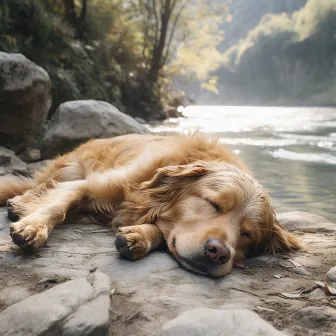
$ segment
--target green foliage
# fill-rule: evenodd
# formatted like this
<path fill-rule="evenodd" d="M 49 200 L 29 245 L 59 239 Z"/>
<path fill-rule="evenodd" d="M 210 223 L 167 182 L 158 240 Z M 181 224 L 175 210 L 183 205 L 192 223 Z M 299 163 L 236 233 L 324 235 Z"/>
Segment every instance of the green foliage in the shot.
<path fill-rule="evenodd" d="M 118 84 L 120 79 L 116 78 L 114 88 L 109 85 L 104 85 L 105 77 L 109 75 L 112 82 L 118 74 L 117 65 L 115 61 L 107 55 L 107 49 L 99 36 L 100 27 L 88 23 L 88 41 L 76 39 L 74 27 L 72 27 L 62 19 L 62 6 L 61 1 L 35 0 L 12 0 L 0 5 L 0 20 L 1 24 L 0 49 L 9 52 L 19 52 L 46 69 L 51 77 L 53 89 L 53 112 L 62 102 L 79 99 L 95 99 L 106 100 L 120 105 L 120 94 Z M 91 37 L 96 38 L 92 41 Z"/>
<path fill-rule="evenodd" d="M 222 37 L 219 27 L 226 14 L 226 8 L 220 0 L 209 2 L 201 0 L 166 0 L 160 1 L 144 0 L 0 0 L 0 49 L 9 52 L 19 52 L 47 70 L 52 80 L 53 92 L 53 104 L 52 113 L 62 102 L 79 99 L 97 99 L 109 101 L 128 113 L 151 119 L 161 117 L 164 106 L 177 101 L 170 81 L 176 74 L 186 77 L 195 76 L 202 81 L 205 88 L 216 91 L 216 79 L 210 75 L 219 65 L 220 58 L 217 49 Z"/>

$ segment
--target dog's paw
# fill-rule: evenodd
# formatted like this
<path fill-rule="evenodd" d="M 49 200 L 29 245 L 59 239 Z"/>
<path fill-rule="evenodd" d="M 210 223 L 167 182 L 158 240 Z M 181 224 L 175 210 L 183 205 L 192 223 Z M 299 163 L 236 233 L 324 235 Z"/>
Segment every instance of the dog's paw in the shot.
<path fill-rule="evenodd" d="M 141 258 L 148 254 L 150 248 L 150 244 L 147 240 L 145 236 L 140 229 L 135 226 L 130 226 L 128 227 L 124 227 L 120 228 L 114 243 L 116 248 L 119 252 L 120 256 L 125 259 L 133 261 Z"/>
<path fill-rule="evenodd" d="M 13 198 L 12 199 L 7 201 L 7 215 L 10 221 L 15 222 L 19 220 L 22 215 L 20 209 L 20 208 Z"/>
<path fill-rule="evenodd" d="M 10 224 L 10 234 L 14 243 L 20 247 L 39 247 L 44 246 L 48 238 L 48 233 L 47 229 L 44 225 L 28 222 L 24 220 L 14 223 Z"/>

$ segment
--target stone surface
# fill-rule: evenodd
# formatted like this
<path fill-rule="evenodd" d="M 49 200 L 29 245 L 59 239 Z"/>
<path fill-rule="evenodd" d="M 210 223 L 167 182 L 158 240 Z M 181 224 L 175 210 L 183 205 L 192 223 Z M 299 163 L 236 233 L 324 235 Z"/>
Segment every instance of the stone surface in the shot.
<path fill-rule="evenodd" d="M 102 295 L 80 307 L 77 311 L 68 318 L 66 320 L 62 328 L 62 336 L 75 336 L 79 335 L 84 336 L 99 336 L 106 335 L 109 327 L 109 314 L 110 300 L 109 295 Z"/>
<path fill-rule="evenodd" d="M 171 321 L 166 323 L 159 334 L 161 336 L 203 336 L 215 336 L 219 335 L 224 336 L 229 336 L 233 335 L 238 336 L 253 336 L 258 335 L 263 336 L 277 336 L 284 335 L 256 314 L 248 310 L 221 310 L 204 308 L 202 309 L 196 309 L 184 312 L 176 318 Z"/>
<path fill-rule="evenodd" d="M 56 286 L 42 293 L 30 297 L 20 302 L 10 306 L 0 314 L 0 324 L 5 335 L 40 335 L 45 332 L 50 332 L 56 323 L 66 317 L 83 304 L 93 296 L 93 290 L 89 283 L 84 279 L 76 279 Z"/>
<path fill-rule="evenodd" d="M 80 101 L 72 101 L 61 104 L 53 116 L 42 142 L 43 146 L 42 153 L 43 157 L 51 157 L 64 152 L 71 150 L 79 144 L 93 138 L 107 138 L 120 135 L 132 133 L 139 133 L 143 134 L 148 132 L 145 126 L 141 125 L 131 117 L 122 113 L 115 107 L 106 102 L 91 100 L 84 100 Z"/>
<path fill-rule="evenodd" d="M 7 287 L 0 291 L 0 304 L 5 306 L 9 306 L 13 304 L 21 301 L 26 298 L 30 296 L 31 294 L 29 290 L 20 286 L 14 286 L 12 287 Z"/>
<path fill-rule="evenodd" d="M 305 231 L 309 231 L 310 229 L 315 230 L 318 232 L 323 232 L 336 231 L 336 224 L 331 222 L 324 218 L 318 215 L 300 211 L 286 212 L 288 213 L 279 214 L 277 217 L 280 222 L 287 230 L 292 231 L 298 230 Z"/>
<path fill-rule="evenodd" d="M 245 270 L 235 269 L 228 276 L 218 279 L 202 277 L 183 270 L 169 254 L 162 252 L 154 252 L 146 257 L 135 262 L 120 259 L 113 245 L 114 235 L 106 231 L 106 227 L 92 224 L 81 225 L 74 223 L 65 224 L 55 229 L 48 240 L 47 245 L 33 253 L 26 253 L 13 244 L 9 236 L 9 226 L 5 209 L 0 208 L 0 290 L 17 286 L 24 288 L 34 294 L 44 289 L 50 283 L 44 279 L 68 277 L 75 279 L 84 277 L 91 285 L 94 295 L 107 295 L 108 289 L 102 279 L 108 275 L 113 293 L 111 302 L 110 334 L 114 336 L 134 335 L 141 336 L 156 335 L 163 325 L 185 311 L 197 308 L 213 308 L 226 310 L 247 309 L 256 313 L 283 333 L 302 336 L 326 333 L 332 334 L 333 330 L 329 326 L 313 328 L 300 324 L 300 335 L 295 329 L 298 324 L 296 312 L 309 305 L 318 307 L 322 305 L 327 306 L 330 299 L 320 288 L 302 298 L 289 299 L 281 296 L 281 293 L 294 293 L 301 289 L 308 290 L 315 287 L 314 281 L 326 281 L 326 271 L 336 265 L 336 245 L 335 232 L 305 232 L 295 233 L 305 245 L 305 249 L 301 252 L 284 255 L 267 255 L 249 259 Z M 297 268 L 305 268 L 311 275 L 299 274 Z M 0 301 L 0 311 L 6 308 L 9 304 Z M 89 271 L 97 268 L 107 275 L 96 272 L 89 275 Z M 280 274 L 282 278 L 274 278 L 275 274 Z M 89 326 L 83 324 L 84 331 Z M 70 326 L 70 316 L 67 321 Z M 71 327 L 69 332 L 75 328 Z"/>
<path fill-rule="evenodd" d="M 84 278 L 75 279 L 58 285 L 41 293 L 28 297 L 17 303 L 11 305 L 0 313 L 1 334 L 6 335 L 24 336 L 49 335 L 105 335 L 108 329 L 110 300 L 109 295 L 106 291 L 98 292 L 94 288 L 105 288 L 110 285 L 108 276 L 99 273 L 97 276 L 91 276 L 92 285 Z M 102 284 L 96 283 L 101 281 Z"/>
<path fill-rule="evenodd" d="M 140 124 L 147 124 L 147 123 L 144 119 L 139 117 L 135 117 L 134 119 Z"/>
<path fill-rule="evenodd" d="M 51 163 L 53 161 L 51 160 L 43 160 L 41 161 L 35 162 L 28 164 L 28 168 L 30 173 L 33 174 L 35 172 L 40 170 L 46 166 L 46 165 Z"/>
<path fill-rule="evenodd" d="M 19 155 L 20 159 L 26 162 L 35 162 L 41 160 L 41 153 L 39 149 L 34 148 L 30 148 L 28 147 Z"/>
<path fill-rule="evenodd" d="M 330 307 L 324 306 L 319 307 L 309 306 L 299 310 L 296 314 L 296 318 L 300 325 L 313 329 L 322 328 L 328 327 L 335 331 L 336 329 L 336 310 Z"/>
<path fill-rule="evenodd" d="M 17 148 L 22 148 L 34 142 L 37 135 L 46 118 L 51 105 L 51 83 L 48 73 L 42 68 L 38 66 L 20 54 L 11 54 L 0 52 L 0 109 L 1 113 L 0 134 L 0 143 L 13 146 Z"/>
<path fill-rule="evenodd" d="M 32 174 L 46 166 L 47 164 L 52 162 L 52 160 L 45 160 L 36 162 L 28 163 L 28 164 L 15 155 L 15 152 L 9 149 L 0 146 L 0 176 L 11 174 L 28 175 L 32 175 Z"/>
<path fill-rule="evenodd" d="M 327 276 L 330 281 L 335 282 L 336 282 L 336 266 L 332 267 L 327 273 Z"/>
<path fill-rule="evenodd" d="M 16 173 L 27 174 L 29 171 L 28 165 L 17 157 L 14 152 L 14 151 L 8 149 L 4 147 L 0 147 L 0 175 L 12 174 Z"/>

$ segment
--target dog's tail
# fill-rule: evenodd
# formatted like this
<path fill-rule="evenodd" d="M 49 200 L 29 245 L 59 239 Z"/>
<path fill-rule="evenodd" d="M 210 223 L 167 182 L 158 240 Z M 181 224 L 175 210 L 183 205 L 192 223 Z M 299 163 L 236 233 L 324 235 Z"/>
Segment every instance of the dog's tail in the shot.
<path fill-rule="evenodd" d="M 2 206 L 6 205 L 7 201 L 8 200 L 18 195 L 22 194 L 26 191 L 33 188 L 36 184 L 34 180 L 31 178 L 24 177 L 20 176 L 4 176 L 0 177 L 0 206 Z"/>

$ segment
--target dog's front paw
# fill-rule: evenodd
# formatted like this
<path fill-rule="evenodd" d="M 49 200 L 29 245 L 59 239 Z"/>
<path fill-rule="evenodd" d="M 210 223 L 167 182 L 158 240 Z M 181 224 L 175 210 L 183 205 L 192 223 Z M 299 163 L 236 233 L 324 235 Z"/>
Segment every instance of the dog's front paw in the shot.
<path fill-rule="evenodd" d="M 20 247 L 27 247 L 29 246 L 34 247 L 39 247 L 44 246 L 48 238 L 48 233 L 47 229 L 44 225 L 33 223 L 28 222 L 24 219 L 18 222 L 10 224 L 10 234 L 14 243 Z"/>
<path fill-rule="evenodd" d="M 124 227 L 120 228 L 114 243 L 116 248 L 119 252 L 120 256 L 125 259 L 133 261 L 143 257 L 149 252 L 150 248 L 150 242 L 148 242 L 145 235 L 140 231 L 142 230 L 135 226 L 134 227 L 130 226 L 128 227 Z"/>
<path fill-rule="evenodd" d="M 19 205 L 17 204 L 19 203 L 14 200 L 18 198 L 19 197 L 14 197 L 16 198 L 7 201 L 7 215 L 10 220 L 10 221 L 15 222 L 19 220 L 23 215 L 22 210 L 21 210 Z"/>

